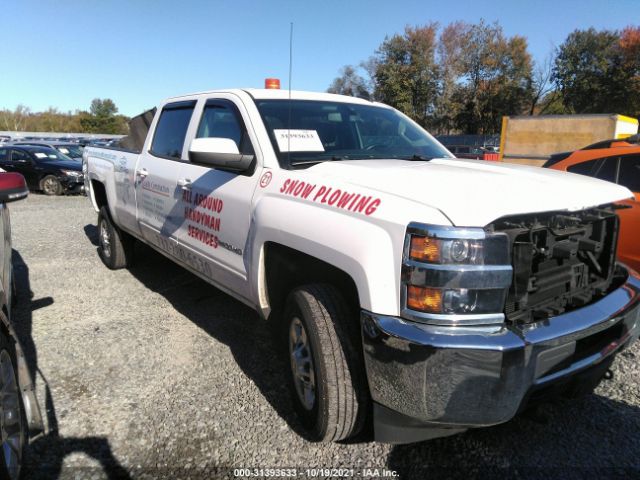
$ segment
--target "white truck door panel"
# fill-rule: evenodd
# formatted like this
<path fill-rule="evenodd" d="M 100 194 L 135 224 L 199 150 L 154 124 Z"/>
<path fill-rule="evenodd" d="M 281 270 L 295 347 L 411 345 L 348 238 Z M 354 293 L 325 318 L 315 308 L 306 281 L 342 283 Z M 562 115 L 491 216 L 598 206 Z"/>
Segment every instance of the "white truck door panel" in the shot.
<path fill-rule="evenodd" d="M 135 188 L 136 182 L 135 169 L 139 159 L 139 154 L 128 152 L 120 152 L 114 151 L 115 158 L 114 163 L 114 175 L 115 197 L 114 205 L 116 217 L 120 226 L 125 229 L 135 233 L 139 233 L 139 225 L 137 219 L 135 196 Z"/>
<path fill-rule="evenodd" d="M 214 281 L 246 297 L 250 296 L 244 256 L 251 219 L 251 202 L 258 181 L 259 173 L 254 160 L 253 172 L 241 174 L 193 164 L 188 162 L 183 164 L 177 181 L 182 191 L 183 222 L 178 236 L 181 247 L 200 257 L 208 266 Z M 230 138 L 236 142 L 239 151 L 244 154 L 255 154 L 250 138 L 241 114 L 237 107 L 232 101 L 223 99 L 208 99 L 203 108 L 195 138 L 211 137 Z"/>
<path fill-rule="evenodd" d="M 177 244 L 178 232 L 183 221 L 183 209 L 181 205 L 182 191 L 177 184 L 184 144 L 192 114 L 195 106 L 195 100 L 168 104 L 164 106 L 157 124 L 150 150 L 141 154 L 134 173 L 136 189 L 137 216 L 141 232 L 145 239 L 157 246 L 173 253 L 172 244 Z"/>

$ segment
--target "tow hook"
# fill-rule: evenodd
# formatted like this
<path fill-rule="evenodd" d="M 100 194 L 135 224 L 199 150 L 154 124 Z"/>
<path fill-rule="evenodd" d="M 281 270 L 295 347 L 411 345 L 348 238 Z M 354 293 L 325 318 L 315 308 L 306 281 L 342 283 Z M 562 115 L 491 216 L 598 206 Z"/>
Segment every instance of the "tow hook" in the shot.
<path fill-rule="evenodd" d="M 614 374 L 612 370 L 611 369 L 607 369 L 603 376 L 603 379 L 607 380 L 611 380 L 614 378 Z"/>

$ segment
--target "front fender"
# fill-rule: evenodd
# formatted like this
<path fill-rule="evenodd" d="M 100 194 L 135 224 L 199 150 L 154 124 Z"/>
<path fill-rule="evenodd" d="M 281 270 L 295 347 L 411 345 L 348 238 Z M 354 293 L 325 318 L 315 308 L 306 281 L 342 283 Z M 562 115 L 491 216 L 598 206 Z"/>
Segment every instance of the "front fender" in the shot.
<path fill-rule="evenodd" d="M 401 263 L 406 224 L 403 217 L 397 221 L 336 209 L 328 206 L 275 195 L 265 195 L 259 199 L 254 209 L 251 244 L 251 288 L 260 303 L 260 308 L 265 316 L 269 313 L 269 302 L 265 285 L 264 258 L 264 245 L 268 242 L 278 243 L 321 260 L 347 273 L 353 280 L 357 288 L 361 308 L 375 312 L 385 312 L 390 315 L 399 315 L 399 292 Z"/>

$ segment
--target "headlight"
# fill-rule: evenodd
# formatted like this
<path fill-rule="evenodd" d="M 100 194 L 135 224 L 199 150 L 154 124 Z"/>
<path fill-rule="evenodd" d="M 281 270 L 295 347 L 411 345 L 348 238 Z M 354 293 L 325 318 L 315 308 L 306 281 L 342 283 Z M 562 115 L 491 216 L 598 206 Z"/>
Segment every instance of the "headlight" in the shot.
<path fill-rule="evenodd" d="M 64 170 L 63 168 L 62 173 L 63 173 L 68 176 L 75 177 L 82 177 L 83 175 L 83 173 L 78 171 L 72 170 Z"/>
<path fill-rule="evenodd" d="M 402 312 L 404 317 L 414 320 L 441 325 L 483 325 L 504 323 L 503 311 L 507 293 L 512 281 L 513 272 L 510 260 L 510 241 L 505 233 L 489 233 L 479 228 L 459 228 L 427 225 L 412 223 L 407 230 L 403 260 L 401 293 L 402 297 Z"/>
<path fill-rule="evenodd" d="M 508 239 L 503 235 L 486 237 L 482 239 L 461 238 L 451 239 L 439 238 L 435 236 L 412 234 L 410 238 L 410 245 L 409 258 L 414 261 L 435 264 L 493 265 L 497 265 L 509 263 Z M 468 235 L 469 229 L 463 231 Z"/>

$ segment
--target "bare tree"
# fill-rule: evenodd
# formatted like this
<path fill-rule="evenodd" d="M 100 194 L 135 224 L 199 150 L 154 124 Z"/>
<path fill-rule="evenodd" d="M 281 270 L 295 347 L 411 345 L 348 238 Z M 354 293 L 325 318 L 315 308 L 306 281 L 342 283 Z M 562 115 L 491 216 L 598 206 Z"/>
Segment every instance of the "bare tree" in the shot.
<path fill-rule="evenodd" d="M 365 80 L 358 73 L 355 67 L 351 65 L 345 65 L 340 72 L 340 76 L 335 78 L 330 86 L 326 92 L 351 96 L 367 99 L 369 99 L 371 95 L 367 88 Z"/>
<path fill-rule="evenodd" d="M 554 87 L 552 80 L 553 68 L 555 57 L 555 47 L 546 57 L 542 63 L 536 63 L 536 64 L 533 74 L 533 88 L 532 92 L 530 110 L 529 114 L 533 116 L 537 108 L 542 108 L 538 113 L 540 114 L 544 113 L 545 107 L 542 101 L 544 99 L 553 91 Z"/>

